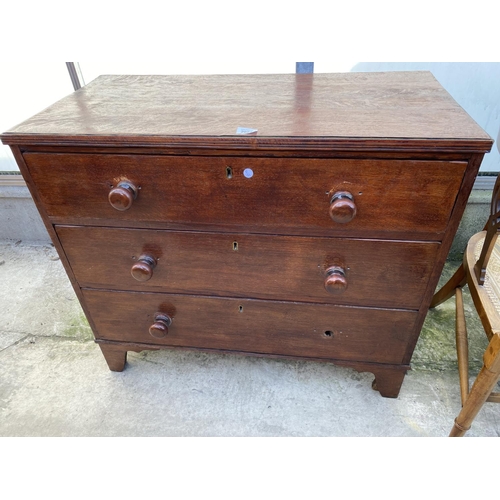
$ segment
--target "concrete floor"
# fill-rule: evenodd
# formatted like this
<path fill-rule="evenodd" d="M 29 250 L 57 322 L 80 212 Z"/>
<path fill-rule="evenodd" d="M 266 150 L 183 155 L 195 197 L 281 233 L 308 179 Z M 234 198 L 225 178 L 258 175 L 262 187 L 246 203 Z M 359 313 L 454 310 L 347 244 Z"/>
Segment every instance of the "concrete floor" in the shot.
<path fill-rule="evenodd" d="M 273 360 L 236 356 L 173 351 L 128 353 L 129 364 L 123 373 L 110 372 L 96 344 L 56 252 L 51 245 L 32 246 L 19 243 L 0 243 L 0 436 L 446 436 L 460 407 L 460 401 L 454 344 L 454 303 L 450 301 L 429 314 L 412 361 L 412 370 L 407 375 L 398 399 L 386 399 L 371 389 L 372 375 L 329 364 Z M 467 436 L 500 436 L 500 405 L 485 404 Z M 482 350 L 487 341 L 466 295 L 467 319 L 471 337 L 472 373 L 479 371 Z M 451 263 L 446 266 L 442 281 L 453 271 L 457 264 Z"/>

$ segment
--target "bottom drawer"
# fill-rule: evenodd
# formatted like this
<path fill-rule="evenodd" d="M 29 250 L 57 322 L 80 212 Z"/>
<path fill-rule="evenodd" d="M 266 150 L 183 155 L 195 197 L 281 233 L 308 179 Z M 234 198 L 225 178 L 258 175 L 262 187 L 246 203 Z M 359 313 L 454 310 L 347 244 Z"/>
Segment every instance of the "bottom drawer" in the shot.
<path fill-rule="evenodd" d="M 86 304 L 97 329 L 97 339 L 175 346 L 228 350 L 257 353 L 398 364 L 402 362 L 417 314 L 411 311 L 393 310 L 258 300 L 206 297 L 153 293 L 117 292 L 83 289 Z M 159 312 L 173 319 L 165 338 L 157 338 L 150 335 L 149 330 Z"/>

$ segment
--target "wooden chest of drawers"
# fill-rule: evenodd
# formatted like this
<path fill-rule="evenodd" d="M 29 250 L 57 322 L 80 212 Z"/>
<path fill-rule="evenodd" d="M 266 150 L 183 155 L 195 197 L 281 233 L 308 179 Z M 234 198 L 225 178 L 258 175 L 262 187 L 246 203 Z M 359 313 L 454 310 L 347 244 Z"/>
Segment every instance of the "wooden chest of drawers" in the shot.
<path fill-rule="evenodd" d="M 128 350 L 179 348 L 328 361 L 374 373 L 377 388 L 383 396 L 397 397 L 429 305 L 484 153 L 491 149 L 491 140 L 437 83 L 429 72 L 402 73 L 170 77 L 103 76 L 1 136 L 4 143 L 10 145 L 111 370 L 122 371 Z M 251 134 L 240 134 L 240 127 L 254 129 Z"/>

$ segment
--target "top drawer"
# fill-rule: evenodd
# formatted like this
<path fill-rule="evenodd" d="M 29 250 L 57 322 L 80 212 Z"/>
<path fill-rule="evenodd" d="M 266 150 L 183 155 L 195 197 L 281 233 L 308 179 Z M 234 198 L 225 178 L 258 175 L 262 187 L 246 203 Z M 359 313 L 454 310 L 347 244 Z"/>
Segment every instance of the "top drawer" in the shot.
<path fill-rule="evenodd" d="M 440 240 L 443 235 L 465 172 L 466 162 L 405 160 L 261 158 L 156 156 L 139 155 L 26 153 L 24 157 L 46 211 L 54 223 L 90 224 L 94 225 L 255 232 L 281 234 L 334 235 Z M 108 194 L 115 189 L 115 205 L 131 203 L 127 210 L 118 210 L 111 205 Z M 132 191 L 126 186 L 116 190 L 122 180 L 135 187 L 137 195 L 133 200 Z"/>

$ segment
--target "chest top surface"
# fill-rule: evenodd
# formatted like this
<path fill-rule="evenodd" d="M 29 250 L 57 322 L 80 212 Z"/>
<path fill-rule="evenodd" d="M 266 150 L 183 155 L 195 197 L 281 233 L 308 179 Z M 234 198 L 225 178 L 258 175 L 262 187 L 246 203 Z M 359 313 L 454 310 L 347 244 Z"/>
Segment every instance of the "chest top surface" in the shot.
<path fill-rule="evenodd" d="M 491 148 L 492 140 L 453 99 L 429 72 L 392 72 L 382 73 L 174 76 L 102 76 L 2 135 L 1 140 L 7 144 L 97 145 L 117 143 L 134 146 L 190 144 L 196 146 L 256 148 L 279 144 L 294 146 L 321 145 L 325 147 L 349 144 L 370 148 L 375 144 L 398 149 L 431 148 L 485 152 Z M 257 129 L 256 135 L 244 136 L 236 133 L 238 127 Z"/>

